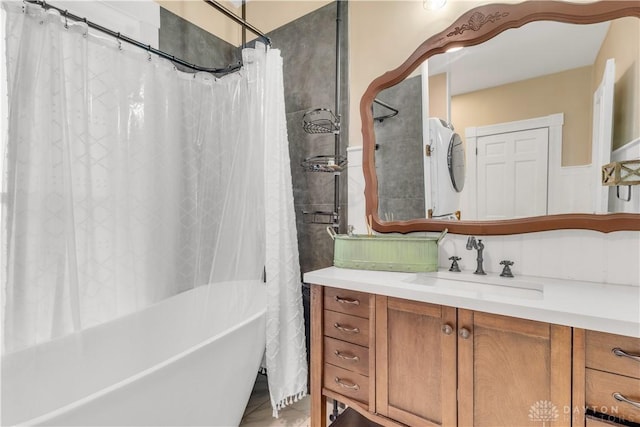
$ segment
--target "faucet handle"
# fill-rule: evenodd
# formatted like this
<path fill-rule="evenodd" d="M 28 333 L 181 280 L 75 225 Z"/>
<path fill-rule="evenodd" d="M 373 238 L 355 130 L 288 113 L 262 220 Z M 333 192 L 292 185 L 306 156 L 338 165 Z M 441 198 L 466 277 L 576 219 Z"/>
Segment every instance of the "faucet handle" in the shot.
<path fill-rule="evenodd" d="M 514 277 L 510 268 L 510 266 L 514 265 L 514 262 L 509 260 L 502 260 L 499 264 L 504 266 L 502 273 L 499 275 L 502 277 L 510 277 L 510 278 Z"/>
<path fill-rule="evenodd" d="M 461 271 L 458 265 L 457 261 L 461 260 L 461 258 L 457 256 L 452 256 L 448 258 L 448 259 L 452 261 L 451 268 L 450 266 L 449 271 L 455 272 L 459 272 Z"/>
<path fill-rule="evenodd" d="M 477 245 L 476 240 L 474 236 L 469 236 L 466 243 L 466 249 L 469 250 L 470 250 L 476 247 Z"/>

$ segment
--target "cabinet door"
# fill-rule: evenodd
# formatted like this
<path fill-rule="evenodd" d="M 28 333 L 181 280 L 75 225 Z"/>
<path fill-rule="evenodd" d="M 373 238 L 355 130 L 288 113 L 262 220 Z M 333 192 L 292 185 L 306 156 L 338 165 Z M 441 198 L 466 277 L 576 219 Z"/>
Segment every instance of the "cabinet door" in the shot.
<path fill-rule="evenodd" d="M 380 296 L 376 296 L 376 409 L 378 413 L 411 426 L 456 425 L 456 309 L 442 306 Z"/>
<path fill-rule="evenodd" d="M 459 422 L 461 426 L 524 426 L 528 425 L 571 426 L 571 328 L 539 322 L 458 309 L 458 340 Z"/>

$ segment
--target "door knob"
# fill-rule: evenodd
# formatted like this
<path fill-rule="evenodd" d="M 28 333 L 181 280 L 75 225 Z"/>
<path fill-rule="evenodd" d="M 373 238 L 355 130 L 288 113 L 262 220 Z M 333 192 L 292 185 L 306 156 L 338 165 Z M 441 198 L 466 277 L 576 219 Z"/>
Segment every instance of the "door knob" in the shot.
<path fill-rule="evenodd" d="M 453 327 L 452 326 L 448 324 L 444 324 L 441 329 L 444 334 L 447 335 L 451 335 L 453 331 Z"/>

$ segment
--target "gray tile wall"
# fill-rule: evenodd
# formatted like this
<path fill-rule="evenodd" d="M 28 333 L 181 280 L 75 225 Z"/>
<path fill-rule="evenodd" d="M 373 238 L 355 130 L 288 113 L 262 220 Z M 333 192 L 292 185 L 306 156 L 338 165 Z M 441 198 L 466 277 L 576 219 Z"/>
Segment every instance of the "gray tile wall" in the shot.
<path fill-rule="evenodd" d="M 391 219 L 392 214 L 394 220 L 405 220 L 425 217 L 425 209 L 422 137 L 421 76 L 415 76 L 383 91 L 376 97 L 400 111 L 397 116 L 374 122 L 377 147 L 375 158 L 378 181 L 379 205 L 379 215 L 384 219 Z M 391 111 L 374 104 L 374 117 Z"/>
<path fill-rule="evenodd" d="M 300 166 L 304 159 L 315 155 L 333 155 L 335 140 L 333 134 L 306 134 L 302 127 L 303 113 L 316 108 L 327 108 L 335 112 L 336 40 L 336 28 L 337 6 L 342 7 L 341 34 L 341 120 L 344 131 L 341 135 L 340 152 L 346 158 L 348 111 L 348 63 L 347 2 L 331 3 L 319 9 L 269 33 L 273 47 L 281 50 L 284 62 L 284 78 L 286 113 L 290 150 L 295 207 L 297 221 L 301 271 L 305 272 L 333 265 L 333 243 L 326 231 L 327 225 L 306 223 L 301 211 L 332 211 L 334 202 L 334 177 L 332 173 L 307 172 Z M 341 233 L 346 231 L 347 203 L 347 174 L 345 169 L 340 176 L 340 195 Z"/>
<path fill-rule="evenodd" d="M 209 68 L 224 68 L 232 64 L 237 64 L 241 59 L 241 50 L 231 44 L 204 30 L 161 7 L 160 12 L 159 49 L 190 63 Z M 212 8 L 211 14 L 220 13 Z M 190 71 L 183 67 L 177 66 L 183 70 Z"/>

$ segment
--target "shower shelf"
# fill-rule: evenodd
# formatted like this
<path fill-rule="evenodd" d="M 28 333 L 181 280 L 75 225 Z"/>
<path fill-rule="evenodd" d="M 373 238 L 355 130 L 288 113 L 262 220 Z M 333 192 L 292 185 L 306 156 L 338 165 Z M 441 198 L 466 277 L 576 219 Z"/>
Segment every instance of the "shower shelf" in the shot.
<path fill-rule="evenodd" d="M 332 111 L 324 108 L 319 108 L 317 109 L 311 110 L 305 113 L 303 117 L 303 129 L 310 134 L 326 134 L 330 133 L 337 134 L 340 132 L 340 123 L 339 118 L 334 115 Z"/>
<path fill-rule="evenodd" d="M 337 212 L 327 211 L 303 211 L 303 222 L 306 224 L 321 224 L 332 225 L 336 226 L 339 222 L 339 215 Z"/>
<path fill-rule="evenodd" d="M 344 156 L 324 155 L 320 155 L 307 158 L 305 158 L 301 165 L 307 172 L 328 172 L 339 173 L 347 166 L 347 160 Z"/>

